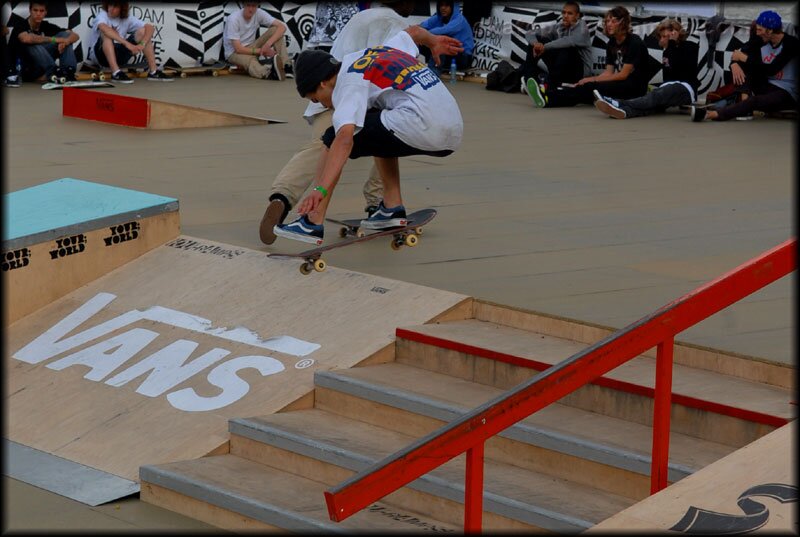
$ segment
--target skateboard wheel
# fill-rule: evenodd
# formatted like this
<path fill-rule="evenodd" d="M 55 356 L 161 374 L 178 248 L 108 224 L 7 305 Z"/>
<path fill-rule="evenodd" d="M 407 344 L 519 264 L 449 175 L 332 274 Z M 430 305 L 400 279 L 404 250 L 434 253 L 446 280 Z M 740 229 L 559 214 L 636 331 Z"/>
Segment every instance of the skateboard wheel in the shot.
<path fill-rule="evenodd" d="M 59 83 L 63 84 L 67 82 L 66 77 L 62 77 L 58 79 Z"/>
<path fill-rule="evenodd" d="M 317 259 L 313 264 L 313 268 L 318 272 L 323 272 L 326 268 L 326 263 L 325 261 L 321 259 Z"/>
<path fill-rule="evenodd" d="M 99 76 L 99 80 L 101 81 L 105 81 L 106 79 L 106 78 L 105 74 L 100 74 Z"/>
<path fill-rule="evenodd" d="M 341 227 L 343 228 L 340 228 L 339 233 L 340 238 L 344 238 L 348 236 L 349 234 L 349 228 L 345 227 Z"/>
<path fill-rule="evenodd" d="M 91 80 L 97 80 L 98 78 L 97 74 L 92 72 L 90 76 Z"/>
<path fill-rule="evenodd" d="M 407 246 L 412 247 L 417 245 L 418 241 L 418 237 L 414 234 L 410 234 L 405 237 L 405 238 L 404 242 Z"/>
<path fill-rule="evenodd" d="M 214 70 L 213 70 L 211 74 L 212 74 L 213 78 L 214 77 L 220 76 L 219 75 L 218 71 Z"/>
<path fill-rule="evenodd" d="M 355 233 L 356 237 L 361 238 L 365 236 L 366 236 L 366 232 L 362 229 L 359 228 Z"/>
<path fill-rule="evenodd" d="M 404 244 L 403 240 L 393 238 L 390 244 L 391 244 L 391 248 L 394 250 L 399 250 L 402 246 Z"/>
<path fill-rule="evenodd" d="M 299 269 L 301 273 L 301 274 L 306 275 L 310 274 L 312 271 L 312 267 L 310 263 L 306 262 L 305 262 L 300 265 Z"/>
<path fill-rule="evenodd" d="M 414 232 L 418 235 L 424 234 L 423 233 L 423 229 L 422 227 L 418 227 L 414 229 Z"/>

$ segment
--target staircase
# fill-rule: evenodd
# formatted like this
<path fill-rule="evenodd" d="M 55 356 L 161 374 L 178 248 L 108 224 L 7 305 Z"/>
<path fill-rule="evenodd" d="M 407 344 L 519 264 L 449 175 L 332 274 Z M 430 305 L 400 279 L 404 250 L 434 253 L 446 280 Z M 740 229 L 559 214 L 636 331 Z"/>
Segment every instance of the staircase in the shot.
<path fill-rule="evenodd" d="M 459 456 L 340 523 L 330 522 L 322 492 L 467 412 L 610 334 L 607 328 L 473 300 L 471 318 L 398 328 L 395 345 L 347 370 L 316 371 L 314 393 L 276 414 L 229 420 L 229 454 L 140 468 L 141 499 L 231 531 L 270 530 L 337 532 L 367 531 L 463 531 L 465 455 Z M 493 437 L 485 445 L 483 528 L 487 530 L 579 532 L 591 527 L 649 496 L 655 350 L 640 356 Z M 794 418 L 792 395 L 793 368 L 742 356 L 676 343 L 674 353 L 669 479 L 673 483 L 750 443 Z"/>

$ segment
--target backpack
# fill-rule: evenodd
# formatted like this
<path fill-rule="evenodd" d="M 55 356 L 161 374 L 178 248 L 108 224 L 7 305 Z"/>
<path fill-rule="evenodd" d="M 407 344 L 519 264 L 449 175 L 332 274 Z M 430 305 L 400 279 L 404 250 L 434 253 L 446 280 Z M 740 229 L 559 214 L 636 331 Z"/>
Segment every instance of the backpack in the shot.
<path fill-rule="evenodd" d="M 501 60 L 494 71 L 487 74 L 486 90 L 502 91 L 511 93 L 520 91 L 520 72 L 511 64 L 505 60 Z"/>

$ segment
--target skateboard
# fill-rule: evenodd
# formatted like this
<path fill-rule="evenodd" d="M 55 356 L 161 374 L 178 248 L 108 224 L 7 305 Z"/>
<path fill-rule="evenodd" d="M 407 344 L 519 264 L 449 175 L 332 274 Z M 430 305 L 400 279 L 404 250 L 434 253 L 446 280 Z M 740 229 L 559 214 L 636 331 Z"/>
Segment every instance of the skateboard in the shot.
<path fill-rule="evenodd" d="M 90 73 L 79 73 L 75 76 L 80 80 L 86 79 L 104 81 L 111 78 L 111 68 L 84 63 L 82 69 Z M 147 62 L 136 62 L 138 63 L 126 64 L 119 67 L 131 77 L 143 77 L 147 76 L 148 70 L 148 66 Z"/>
<path fill-rule="evenodd" d="M 182 78 L 193 75 L 208 75 L 216 77 L 222 72 L 235 70 L 235 66 L 232 65 L 225 62 L 217 61 L 219 62 L 208 63 L 204 63 L 200 65 L 183 67 L 179 66 L 165 66 L 164 69 L 172 71 L 176 73 Z"/>
<path fill-rule="evenodd" d="M 49 82 L 42 85 L 42 90 L 59 90 L 65 87 L 90 88 L 103 87 L 114 87 L 114 84 L 105 81 L 85 80 L 77 80 L 79 81 L 65 82 Z"/>
<path fill-rule="evenodd" d="M 432 220 L 438 212 L 434 209 L 422 209 L 408 215 L 406 225 L 358 235 L 360 228 L 360 220 L 337 220 L 329 219 L 332 223 L 337 223 L 343 226 L 339 236 L 352 237 L 346 240 L 297 253 L 270 253 L 267 257 L 278 258 L 302 258 L 303 262 L 298 270 L 304 275 L 309 275 L 312 271 L 323 272 L 328 265 L 322 258 L 323 253 L 333 249 L 347 246 L 356 243 L 363 242 L 382 237 L 391 236 L 390 244 L 393 250 L 397 250 L 404 245 L 412 247 L 417 245 L 419 241 L 419 236 L 422 232 L 422 227 Z"/>

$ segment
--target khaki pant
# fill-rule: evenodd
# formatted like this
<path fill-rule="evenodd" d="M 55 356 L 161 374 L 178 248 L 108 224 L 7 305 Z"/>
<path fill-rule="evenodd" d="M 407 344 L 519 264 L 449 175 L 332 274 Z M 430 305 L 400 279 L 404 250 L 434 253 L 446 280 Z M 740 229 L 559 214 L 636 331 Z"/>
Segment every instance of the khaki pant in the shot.
<path fill-rule="evenodd" d="M 325 147 L 320 139 L 322 135 L 332 124 L 332 110 L 327 110 L 312 117 L 312 133 L 310 141 L 303 145 L 278 174 L 272 186 L 271 194 L 280 194 L 286 198 L 293 207 L 297 204 L 305 191 L 313 181 L 318 161 Z M 372 205 L 377 206 L 382 198 L 383 187 L 381 178 L 373 161 L 368 178 L 363 187 L 363 192 L 367 206 Z"/>
<path fill-rule="evenodd" d="M 252 77 L 262 79 L 267 78 L 272 68 L 268 65 L 262 65 L 258 60 L 258 56 L 247 54 L 240 54 L 235 52 L 227 58 L 227 61 L 247 70 L 248 74 Z M 285 66 L 289 59 L 285 38 L 283 36 L 275 42 L 273 47 L 276 51 L 276 55 L 282 59 Z M 275 27 L 270 27 L 252 44 L 242 44 L 249 48 L 261 48 L 275 31 Z"/>

